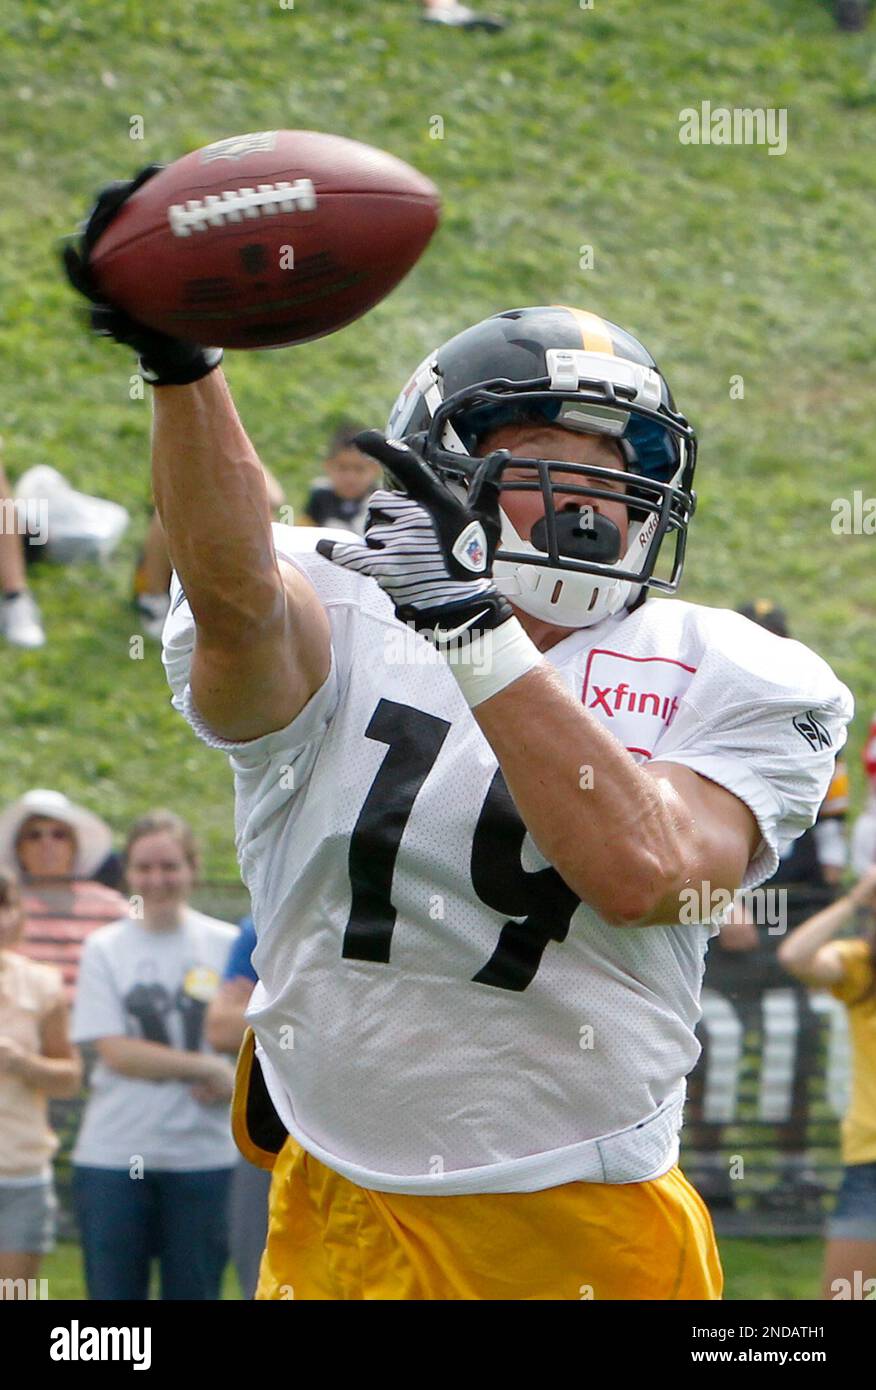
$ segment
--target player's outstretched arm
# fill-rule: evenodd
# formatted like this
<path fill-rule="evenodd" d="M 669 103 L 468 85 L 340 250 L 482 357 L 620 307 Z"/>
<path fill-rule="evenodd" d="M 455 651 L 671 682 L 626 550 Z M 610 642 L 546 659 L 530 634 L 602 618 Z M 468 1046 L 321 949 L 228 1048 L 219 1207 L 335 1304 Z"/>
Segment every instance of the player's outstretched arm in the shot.
<path fill-rule="evenodd" d="M 223 351 L 180 340 L 143 324 L 104 299 L 92 273 L 91 256 L 98 241 L 132 196 L 160 170 L 150 164 L 133 179 L 105 184 L 78 235 L 65 242 L 62 261 L 69 282 L 89 303 L 88 321 L 95 332 L 136 350 L 142 375 L 154 389 L 153 476 L 155 499 L 166 534 L 170 557 L 184 588 L 197 628 L 190 681 L 196 709 L 217 735 L 232 740 L 249 740 L 286 726 L 327 678 L 331 664 L 328 617 L 307 579 L 287 566 L 282 579 L 273 551 L 267 478 L 244 430 L 219 367 Z"/>
<path fill-rule="evenodd" d="M 195 708 L 220 738 L 250 740 L 287 725 L 325 681 L 330 667 L 330 634 L 327 614 L 307 578 L 287 565 L 280 571 L 273 549 L 269 501 L 263 467 L 241 423 L 220 368 L 190 385 L 160 387 L 154 391 L 153 472 L 154 497 L 167 537 L 170 558 L 182 584 L 197 627 L 190 683 Z"/>

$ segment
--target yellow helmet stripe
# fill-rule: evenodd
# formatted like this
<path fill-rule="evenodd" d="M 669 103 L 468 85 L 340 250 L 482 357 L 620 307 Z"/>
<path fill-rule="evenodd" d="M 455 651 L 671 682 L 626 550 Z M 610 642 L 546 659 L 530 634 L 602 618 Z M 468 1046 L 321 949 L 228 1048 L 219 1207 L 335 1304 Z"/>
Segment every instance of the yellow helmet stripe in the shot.
<path fill-rule="evenodd" d="M 570 306 L 561 305 L 556 307 L 564 308 L 573 315 L 578 324 L 581 334 L 584 350 L 602 352 L 614 356 L 614 351 L 609 330 L 604 320 L 592 312 L 574 308 Z"/>

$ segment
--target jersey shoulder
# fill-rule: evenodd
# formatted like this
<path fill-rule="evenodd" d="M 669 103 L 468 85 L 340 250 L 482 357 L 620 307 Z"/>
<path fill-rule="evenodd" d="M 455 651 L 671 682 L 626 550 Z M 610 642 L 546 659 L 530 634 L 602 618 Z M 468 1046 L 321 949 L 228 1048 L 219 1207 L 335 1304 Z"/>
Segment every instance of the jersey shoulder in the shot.
<path fill-rule="evenodd" d="M 747 702 L 755 689 L 765 698 L 801 697 L 804 704 L 831 703 L 851 713 L 851 695 L 824 659 L 798 640 L 779 637 L 735 611 L 672 599 L 650 599 L 629 620 L 638 619 L 652 633 L 676 644 L 680 656 L 703 674 L 722 671 L 731 682 L 737 683 Z M 728 702 L 733 700 L 732 684 L 727 690 Z"/>
<path fill-rule="evenodd" d="M 325 539 L 362 544 L 362 538 L 353 531 L 336 527 L 293 527 L 275 523 L 272 527 L 275 550 L 278 560 L 294 565 L 304 573 L 326 607 L 345 605 L 379 619 L 397 621 L 391 600 L 370 577 L 358 574 L 332 562 L 316 552 L 316 544 L 321 539 Z"/>

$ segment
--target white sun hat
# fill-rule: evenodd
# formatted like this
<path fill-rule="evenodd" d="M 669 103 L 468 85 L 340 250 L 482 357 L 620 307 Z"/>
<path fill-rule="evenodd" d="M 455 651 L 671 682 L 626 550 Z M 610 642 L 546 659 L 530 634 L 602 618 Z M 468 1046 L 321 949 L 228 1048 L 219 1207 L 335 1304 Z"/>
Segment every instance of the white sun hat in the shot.
<path fill-rule="evenodd" d="M 75 803 L 62 793 L 52 790 L 39 788 L 30 790 L 0 813 L 0 863 L 16 866 L 16 843 L 21 827 L 27 819 L 36 816 L 46 817 L 63 822 L 71 827 L 76 835 L 77 849 L 73 872 L 75 877 L 88 879 L 93 876 L 112 849 L 112 833 L 109 827 L 100 817 Z"/>

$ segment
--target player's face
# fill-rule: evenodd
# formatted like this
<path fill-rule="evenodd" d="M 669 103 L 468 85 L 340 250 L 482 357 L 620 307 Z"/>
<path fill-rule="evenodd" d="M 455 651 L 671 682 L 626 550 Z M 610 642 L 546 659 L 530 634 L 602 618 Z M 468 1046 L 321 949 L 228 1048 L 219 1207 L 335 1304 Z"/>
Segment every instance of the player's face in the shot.
<path fill-rule="evenodd" d="M 551 476 L 555 487 L 554 499 L 556 511 L 580 511 L 583 506 L 591 507 L 616 525 L 621 535 L 621 554 L 627 549 L 628 509 L 621 499 L 625 491 L 624 466 L 618 447 L 602 436 L 581 434 L 549 426 L 506 425 L 481 438 L 478 448 L 479 455 L 484 455 L 496 449 L 508 449 L 513 457 L 543 458 L 614 469 L 619 474 L 616 482 L 553 470 Z M 512 491 L 502 488 L 501 506 L 520 537 L 529 541 L 533 526 L 545 516 L 544 500 L 539 491 Z M 564 482 L 585 486 L 589 483 L 596 487 L 618 492 L 618 501 L 558 491 Z M 532 469 L 516 469 L 510 462 L 503 472 L 503 483 L 533 481 Z"/>
<path fill-rule="evenodd" d="M 364 496 L 367 491 L 375 486 L 380 473 L 379 465 L 355 448 L 340 450 L 326 462 L 325 471 L 336 493 L 344 499 L 355 500 Z"/>
<path fill-rule="evenodd" d="M 32 816 L 21 827 L 17 841 L 17 853 L 20 864 L 25 873 L 34 877 L 47 878 L 64 878 L 72 876 L 77 849 L 76 832 L 65 822 L 46 817 Z"/>
<path fill-rule="evenodd" d="M 126 879 L 131 895 L 141 895 L 146 911 L 163 912 L 181 905 L 186 901 L 194 882 L 194 873 L 177 838 L 168 832 L 158 831 L 136 840 L 129 853 L 126 868 Z"/>

